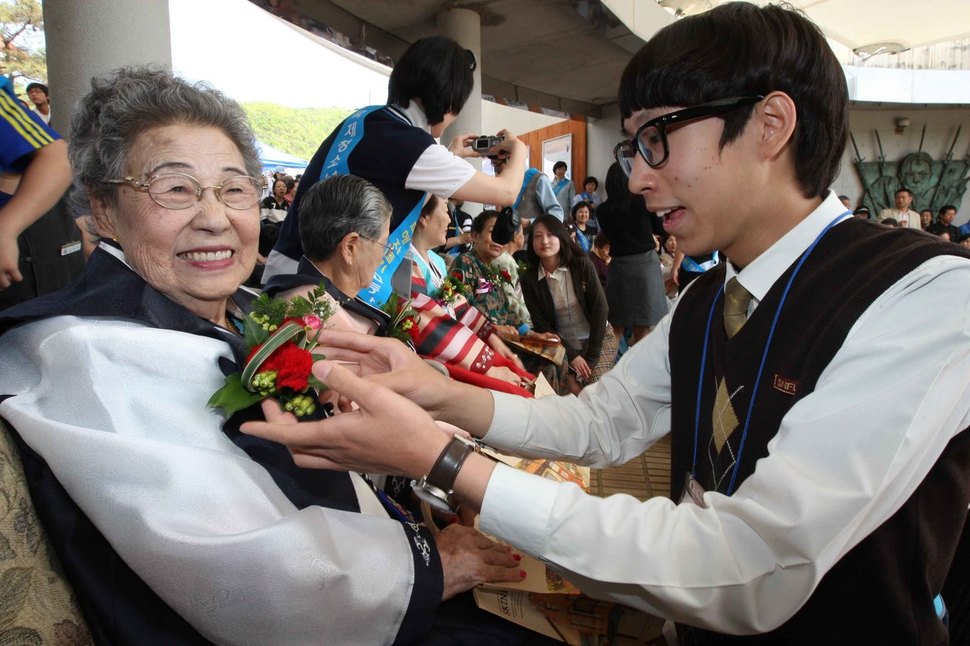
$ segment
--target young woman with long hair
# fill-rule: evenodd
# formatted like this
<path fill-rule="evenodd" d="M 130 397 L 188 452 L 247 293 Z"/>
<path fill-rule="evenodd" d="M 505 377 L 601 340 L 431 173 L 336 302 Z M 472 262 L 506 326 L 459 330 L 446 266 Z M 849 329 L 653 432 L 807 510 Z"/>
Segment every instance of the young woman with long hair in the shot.
<path fill-rule="evenodd" d="M 568 383 L 572 392 L 579 392 L 584 385 L 596 381 L 613 366 L 617 352 L 616 340 L 607 322 L 608 307 L 604 293 L 592 262 L 571 239 L 565 225 L 552 215 L 539 216 L 533 223 L 527 248 L 528 268 L 520 277 L 522 292 L 536 331 L 554 333 L 561 339 L 566 351 L 570 368 Z"/>

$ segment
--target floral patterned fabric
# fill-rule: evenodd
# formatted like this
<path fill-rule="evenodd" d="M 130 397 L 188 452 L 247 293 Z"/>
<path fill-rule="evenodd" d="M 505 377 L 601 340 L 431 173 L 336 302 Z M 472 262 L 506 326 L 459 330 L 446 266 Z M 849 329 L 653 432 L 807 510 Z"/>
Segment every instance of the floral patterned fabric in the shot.
<path fill-rule="evenodd" d="M 452 267 L 452 271 L 461 271 L 470 290 L 467 299 L 470 304 L 483 313 L 496 325 L 508 325 L 519 328 L 523 323 L 532 328 L 532 320 L 524 301 L 518 279 L 518 266 L 510 254 L 504 253 L 487 266 L 473 250 L 459 255 Z M 568 371 L 568 363 L 563 352 L 561 359 L 526 351 L 522 344 L 514 344 L 516 353 L 520 356 L 527 370 L 534 373 L 541 372 L 546 378 L 553 390 L 559 394 L 568 393 L 565 377 Z M 503 273 L 512 279 L 509 283 L 496 277 Z"/>
<path fill-rule="evenodd" d="M 459 255 L 451 269 L 461 271 L 470 290 L 467 298 L 469 303 L 485 314 L 491 322 L 497 325 L 510 325 L 517 328 L 524 323 L 531 327 L 531 319 L 518 286 L 518 276 L 515 261 L 505 253 L 488 265 L 481 260 L 473 250 Z M 510 277 L 512 282 L 497 280 L 493 277 L 504 270 Z"/>
<path fill-rule="evenodd" d="M 91 644 L 92 640 L 78 607 L 73 593 L 63 574 L 58 560 L 36 515 L 28 490 L 18 450 L 4 423 L 0 419 L 0 644 L 46 644 L 69 645 Z"/>

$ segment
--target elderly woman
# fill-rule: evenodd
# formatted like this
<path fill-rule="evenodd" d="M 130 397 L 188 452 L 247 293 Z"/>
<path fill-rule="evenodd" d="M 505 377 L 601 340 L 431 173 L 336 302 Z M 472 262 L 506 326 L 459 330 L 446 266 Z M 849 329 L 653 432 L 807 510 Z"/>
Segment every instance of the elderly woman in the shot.
<path fill-rule="evenodd" d="M 285 179 L 279 178 L 273 182 L 271 194 L 264 199 L 261 203 L 261 207 L 265 209 L 278 210 L 286 211 L 289 205 L 289 203 L 286 197 L 287 191 L 287 184 Z"/>
<path fill-rule="evenodd" d="M 446 529 L 435 537 L 382 501 L 361 477 L 343 472 L 307 472 L 296 466 L 286 447 L 267 441 L 253 441 L 237 432 L 242 420 L 262 417 L 256 406 L 228 418 L 206 406 L 207 399 L 244 360 L 246 348 L 238 328 L 251 296 L 237 289 L 253 268 L 259 225 L 259 162 L 243 110 L 214 90 L 188 84 L 161 71 L 133 67 L 92 82 L 92 90 L 78 105 L 72 125 L 71 157 L 78 185 L 87 192 L 101 241 L 79 282 L 65 290 L 4 312 L 0 320 L 0 364 L 17 368 L 0 373 L 0 413 L 16 431 L 31 493 L 97 643 L 385 643 L 416 640 L 478 620 L 465 614 L 442 629 L 436 619 L 467 597 L 441 602 L 485 579 L 519 579 L 513 556 L 468 528 Z M 360 250 L 379 255 L 380 241 L 359 240 Z"/>

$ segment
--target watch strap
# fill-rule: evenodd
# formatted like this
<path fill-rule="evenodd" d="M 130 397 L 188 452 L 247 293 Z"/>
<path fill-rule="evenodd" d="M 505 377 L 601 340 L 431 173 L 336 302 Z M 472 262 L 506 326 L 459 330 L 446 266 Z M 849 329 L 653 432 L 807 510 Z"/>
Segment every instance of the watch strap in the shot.
<path fill-rule="evenodd" d="M 475 444 L 453 437 L 449 443 L 438 457 L 432 468 L 425 479 L 426 483 L 448 493 L 449 497 L 458 473 L 469 454 L 475 451 Z"/>

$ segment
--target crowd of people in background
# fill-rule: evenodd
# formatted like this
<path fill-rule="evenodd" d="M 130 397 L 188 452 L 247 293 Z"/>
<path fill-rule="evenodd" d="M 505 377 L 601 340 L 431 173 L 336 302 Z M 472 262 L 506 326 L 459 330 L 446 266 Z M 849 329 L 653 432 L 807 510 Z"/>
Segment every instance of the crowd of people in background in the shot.
<path fill-rule="evenodd" d="M 892 227 L 918 229 L 966 247 L 970 249 L 970 222 L 957 226 L 953 224 L 957 216 L 958 209 L 955 205 L 947 204 L 940 207 L 937 213 L 927 207 L 917 213 L 912 207 L 914 198 L 913 192 L 909 188 L 901 187 L 894 192 L 894 206 L 880 211 L 874 218 L 867 206 L 859 206 L 853 209 L 851 199 L 845 195 L 840 195 L 839 198 L 847 209 L 851 209 L 854 216 L 863 219 L 874 220 L 884 225 Z"/>

